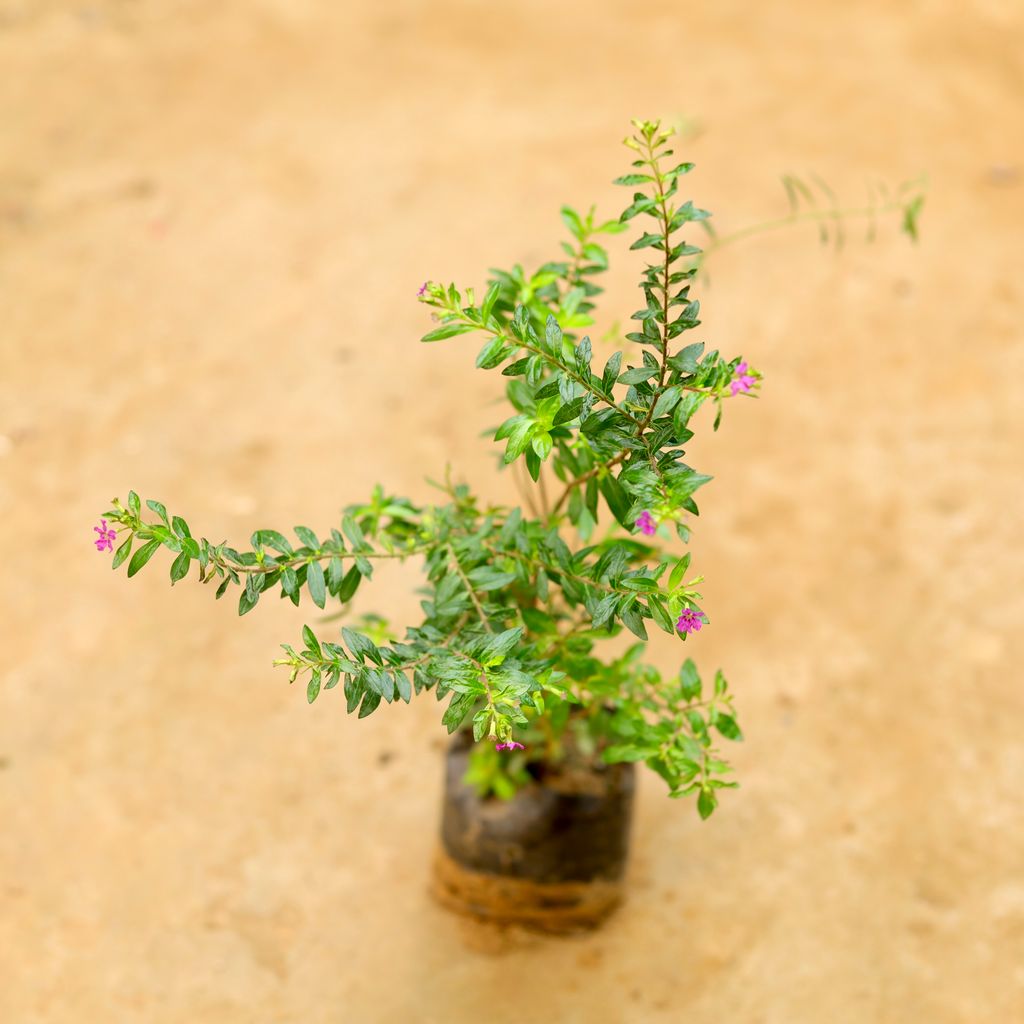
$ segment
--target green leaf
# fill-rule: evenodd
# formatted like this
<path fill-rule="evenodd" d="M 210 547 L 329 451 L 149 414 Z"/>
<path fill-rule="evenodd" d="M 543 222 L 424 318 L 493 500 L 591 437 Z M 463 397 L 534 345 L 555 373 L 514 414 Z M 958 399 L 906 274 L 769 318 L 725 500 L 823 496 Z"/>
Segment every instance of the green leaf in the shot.
<path fill-rule="evenodd" d="M 188 573 L 191 560 L 187 552 L 182 551 L 173 561 L 170 568 L 170 577 L 172 585 L 186 577 Z"/>
<path fill-rule="evenodd" d="M 514 627 L 488 639 L 478 659 L 485 664 L 495 663 L 511 652 L 521 640 L 523 633 L 523 627 Z"/>
<path fill-rule="evenodd" d="M 475 742 L 480 742 L 488 730 L 490 722 L 491 712 L 489 708 L 483 708 L 474 715 L 473 722 L 473 736 Z"/>
<path fill-rule="evenodd" d="M 714 683 L 714 693 L 715 697 L 719 697 L 725 694 L 728 688 L 727 682 L 720 668 L 716 673 Z"/>
<path fill-rule="evenodd" d="M 612 617 L 616 608 L 619 598 L 618 594 L 608 594 L 597 604 L 591 616 L 591 621 L 594 628 L 602 628 Z"/>
<path fill-rule="evenodd" d="M 322 651 L 318 640 L 311 628 L 307 625 L 303 625 L 302 630 L 302 636 L 306 649 L 320 658 L 322 657 Z"/>
<path fill-rule="evenodd" d="M 553 421 L 553 426 L 557 426 L 577 418 L 586 400 L 586 396 L 581 396 L 562 406 L 556 414 Z"/>
<path fill-rule="evenodd" d="M 531 441 L 531 447 L 540 460 L 545 460 L 552 450 L 553 442 L 550 433 L 543 431 L 534 435 Z"/>
<path fill-rule="evenodd" d="M 290 597 L 298 592 L 299 588 L 299 584 L 297 574 L 293 568 L 287 567 L 283 572 L 281 578 L 281 586 L 284 593 Z"/>
<path fill-rule="evenodd" d="M 421 342 L 429 343 L 447 339 L 451 337 L 470 332 L 478 329 L 475 325 L 456 322 L 444 325 L 426 334 L 421 337 Z M 363 717 L 361 710 L 360 717 Z"/>
<path fill-rule="evenodd" d="M 366 717 L 374 711 L 379 706 L 381 699 L 381 695 L 375 691 L 368 689 L 364 693 L 357 717 L 361 719 Z"/>
<path fill-rule="evenodd" d="M 307 686 L 307 700 L 310 705 L 315 701 L 320 692 L 321 686 L 321 675 L 319 671 L 313 670 Z"/>
<path fill-rule="evenodd" d="M 358 660 L 368 657 L 378 665 L 382 665 L 383 661 L 377 646 L 366 636 L 347 627 L 342 627 L 341 631 L 347 647 Z"/>
<path fill-rule="evenodd" d="M 149 508 L 159 516 L 169 528 L 170 524 L 165 506 L 158 501 L 150 499 L 146 503 Z"/>
<path fill-rule="evenodd" d="M 528 472 L 531 478 L 536 482 L 539 478 L 542 463 L 535 450 L 532 447 L 525 452 L 525 461 Z"/>
<path fill-rule="evenodd" d="M 362 579 L 362 575 L 356 565 L 353 565 L 345 575 L 338 590 L 338 597 L 340 601 L 345 602 L 349 601 L 354 595 Z"/>
<path fill-rule="evenodd" d="M 644 382 L 658 375 L 659 371 L 657 367 L 641 367 L 629 369 L 618 378 L 618 382 L 624 384 L 634 384 Z"/>
<path fill-rule="evenodd" d="M 717 805 L 717 799 L 713 791 L 709 788 L 700 790 L 697 803 L 698 812 L 702 820 L 706 820 L 713 812 Z"/>
<path fill-rule="evenodd" d="M 371 689 L 379 694 L 385 701 L 389 703 L 393 700 L 394 694 L 394 681 L 389 673 L 380 669 L 371 669 L 366 672 L 366 681 Z"/>
<path fill-rule="evenodd" d="M 705 347 L 703 341 L 685 346 L 675 355 L 669 358 L 668 363 L 671 368 L 687 374 L 692 373 L 696 370 L 698 361 Z"/>
<path fill-rule="evenodd" d="M 481 307 L 481 319 L 486 323 L 489 318 L 495 303 L 501 291 L 501 286 L 500 282 L 496 281 L 489 287 Z"/>
<path fill-rule="evenodd" d="M 330 559 L 326 573 L 326 581 L 329 592 L 333 594 L 338 592 L 340 586 L 344 575 L 342 561 L 337 555 Z"/>
<path fill-rule="evenodd" d="M 569 206 L 563 206 L 560 211 L 561 218 L 573 236 L 578 240 L 582 240 L 585 234 L 585 230 L 580 217 L 578 213 Z"/>
<path fill-rule="evenodd" d="M 145 544 L 135 552 L 130 561 L 127 573 L 128 578 L 132 577 L 143 568 L 161 544 L 156 540 L 152 540 Z"/>
<path fill-rule="evenodd" d="M 673 385 L 661 393 L 656 401 L 652 415 L 652 419 L 656 419 L 662 416 L 668 415 L 678 403 L 682 395 L 682 388 L 678 385 Z"/>
<path fill-rule="evenodd" d="M 701 698 L 702 688 L 701 681 L 695 665 L 692 659 L 687 659 L 680 670 L 680 690 L 684 700 L 693 701 Z"/>
<path fill-rule="evenodd" d="M 458 729 L 466 715 L 478 699 L 474 693 L 461 693 L 455 692 L 442 718 L 442 722 L 446 727 L 449 734 L 453 733 Z"/>
<path fill-rule="evenodd" d="M 117 569 L 123 563 L 130 553 L 133 541 L 133 536 L 129 535 L 125 541 L 119 546 L 114 555 L 112 564 L 112 568 Z"/>
<path fill-rule="evenodd" d="M 316 605 L 322 609 L 325 607 L 326 595 L 326 589 L 323 569 L 319 562 L 313 561 L 308 564 L 306 582 L 312 599 Z"/>
<path fill-rule="evenodd" d="M 634 173 L 631 173 L 615 178 L 612 183 L 616 185 L 633 186 L 644 184 L 654 180 L 650 175 Z"/>
<path fill-rule="evenodd" d="M 625 491 L 616 478 L 608 474 L 600 478 L 599 485 L 600 489 L 610 509 L 618 522 L 623 526 L 629 527 L 628 519 L 631 503 Z"/>
<path fill-rule="evenodd" d="M 498 570 L 490 566 L 481 566 L 468 573 L 467 577 L 475 590 L 484 591 L 493 591 L 504 587 L 515 581 L 516 573 Z"/>
<path fill-rule="evenodd" d="M 644 620 L 634 606 L 627 606 L 621 610 L 620 617 L 624 625 L 635 635 L 640 639 L 645 641 L 648 640 L 648 636 Z"/>
<path fill-rule="evenodd" d="M 918 242 L 918 221 L 925 199 L 924 195 L 920 195 L 913 198 L 904 208 L 901 228 L 914 242 Z"/>
<path fill-rule="evenodd" d="M 238 612 L 239 616 L 245 615 L 255 607 L 259 598 L 259 592 L 253 589 L 248 585 L 252 577 L 247 578 L 247 585 L 241 592 L 239 598 Z"/>
<path fill-rule="evenodd" d="M 674 590 L 682 583 L 690 563 L 691 556 L 689 552 L 679 559 L 671 572 L 669 579 L 669 588 Z"/>
<path fill-rule="evenodd" d="M 652 617 L 656 623 L 663 631 L 671 634 L 676 632 L 674 623 L 665 606 L 659 596 L 652 594 L 647 599 L 648 607 L 652 614 Z"/>
<path fill-rule="evenodd" d="M 663 242 L 663 238 L 661 234 L 646 232 L 630 246 L 630 250 L 636 250 L 648 247 L 660 246 Z"/>
<path fill-rule="evenodd" d="M 138 494 L 133 491 L 129 491 L 128 498 L 128 507 L 133 516 L 137 518 L 140 516 L 141 510 L 141 502 Z"/>
<path fill-rule="evenodd" d="M 252 534 L 251 541 L 254 548 L 263 546 L 270 547 L 284 555 L 293 555 L 293 547 L 281 533 L 275 530 L 257 530 Z"/>
<path fill-rule="evenodd" d="M 319 550 L 320 544 L 316 534 L 310 529 L 304 526 L 295 526 L 294 531 L 296 535 L 304 545 L 314 550 Z"/>
<path fill-rule="evenodd" d="M 727 714 L 719 712 L 716 716 L 714 722 L 714 726 L 719 732 L 723 736 L 728 739 L 736 741 L 742 740 L 742 732 L 735 718 Z"/>
<path fill-rule="evenodd" d="M 393 674 L 399 697 L 407 704 L 411 702 L 412 690 L 411 684 L 407 676 L 404 672 L 398 671 Z"/>
<path fill-rule="evenodd" d="M 657 747 L 653 748 L 634 744 L 616 744 L 605 749 L 602 754 L 602 758 L 607 764 L 626 762 L 637 762 L 645 760 L 657 753 Z"/>

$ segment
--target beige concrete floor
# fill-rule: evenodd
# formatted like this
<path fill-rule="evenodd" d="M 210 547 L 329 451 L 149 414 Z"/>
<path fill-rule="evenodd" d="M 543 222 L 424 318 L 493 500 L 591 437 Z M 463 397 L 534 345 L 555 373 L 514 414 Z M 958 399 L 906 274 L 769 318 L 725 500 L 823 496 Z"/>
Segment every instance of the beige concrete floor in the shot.
<path fill-rule="evenodd" d="M 1016 2 L 818 3 L 352 3 L 305 0 L 0 0 L 0 873 L 0 1022 L 30 1022 L 727 1022 L 731 1024 L 1007 1024 L 1024 1019 L 1024 881 L 1021 490 L 1024 167 L 1024 18 Z M 841 254 L 820 250 L 811 228 L 761 239 L 720 254 L 702 291 L 707 341 L 747 356 L 768 375 L 763 401 L 730 409 L 722 430 L 693 444 L 693 462 L 715 474 L 692 545 L 713 623 L 688 650 L 732 678 L 748 739 L 736 753 L 742 787 L 707 825 L 645 778 L 636 827 L 630 903 L 602 933 L 568 942 L 468 932 L 430 903 L 424 887 L 437 810 L 441 732 L 431 699 L 354 722 L 335 693 L 310 706 L 269 663 L 309 614 L 274 604 L 242 620 L 195 585 L 169 589 L 165 566 L 128 582 L 91 549 L 96 512 L 130 487 L 165 501 L 211 537 L 245 538 L 255 526 L 327 525 L 376 481 L 421 499 L 447 459 L 488 498 L 513 496 L 479 431 L 495 420 L 496 377 L 473 369 L 471 343 L 418 346 L 425 318 L 412 293 L 427 276 L 479 283 L 487 266 L 555 254 L 563 200 L 617 212 L 628 117 L 697 116 L 705 130 L 685 148 L 699 166 L 686 184 L 725 229 L 784 211 L 779 174 L 816 171 L 856 202 L 868 174 L 892 181 L 925 171 L 932 183 L 917 249 L 886 225 L 873 245 L 853 236 Z M 403 622 L 416 616 L 415 567 L 387 572 L 358 602 Z M 621 242 L 600 330 L 633 310 L 638 259 Z M 679 649 L 657 643 L 651 656 L 670 669 Z"/>

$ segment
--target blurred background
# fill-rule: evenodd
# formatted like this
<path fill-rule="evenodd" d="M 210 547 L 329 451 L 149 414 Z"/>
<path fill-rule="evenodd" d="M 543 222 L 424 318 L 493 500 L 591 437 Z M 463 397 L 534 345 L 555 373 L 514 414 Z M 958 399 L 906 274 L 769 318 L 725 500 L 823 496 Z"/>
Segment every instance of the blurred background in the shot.
<path fill-rule="evenodd" d="M 1006 1022 L 1024 1019 L 1024 688 L 1024 554 L 1020 545 L 1024 283 L 1024 14 L 1015 0 L 822 3 L 333 2 L 312 0 L 0 0 L 0 691 L 0 1020 L 7 1022 L 698 1022 Z M 930 178 L 917 247 L 887 218 L 870 244 L 855 223 L 841 252 L 823 249 L 810 226 L 723 249 L 708 266 L 698 337 L 766 373 L 762 401 L 730 404 L 718 435 L 704 418 L 689 461 L 717 478 L 703 492 L 692 547 L 712 623 L 686 649 L 706 671 L 721 665 L 733 684 L 747 741 L 733 750 L 742 786 L 707 824 L 645 777 L 635 826 L 630 901 L 601 933 L 563 941 L 475 931 L 435 908 L 425 890 L 438 813 L 443 733 L 432 698 L 354 721 L 336 690 L 311 707 L 270 662 L 311 613 L 274 601 L 241 620 L 207 588 L 168 585 L 164 558 L 129 583 L 94 551 L 92 527 L 113 494 L 159 498 L 214 541 L 301 522 L 323 531 L 376 483 L 424 501 L 446 462 L 490 500 L 515 499 L 482 431 L 499 420 L 497 375 L 473 369 L 474 342 L 417 343 L 429 322 L 414 293 L 427 277 L 481 285 L 488 267 L 557 257 L 563 201 L 613 217 L 629 197 L 609 182 L 629 164 L 621 139 L 633 116 L 690 119 L 688 192 L 724 232 L 787 212 L 780 175 L 817 173 L 850 205 L 865 200 L 865 181 Z M 619 236 L 596 338 L 635 309 L 641 257 Z M 382 571 L 355 607 L 415 622 L 415 566 Z M 661 636 L 650 657 L 674 671 L 681 649 Z"/>

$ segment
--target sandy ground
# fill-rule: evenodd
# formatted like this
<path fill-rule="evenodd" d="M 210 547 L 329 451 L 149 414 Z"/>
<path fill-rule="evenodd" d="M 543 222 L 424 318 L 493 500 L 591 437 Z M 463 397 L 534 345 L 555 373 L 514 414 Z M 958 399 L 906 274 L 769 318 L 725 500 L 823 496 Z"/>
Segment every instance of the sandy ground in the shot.
<path fill-rule="evenodd" d="M 1024 140 L 1024 14 L 1010 1 L 829 4 L 333 2 L 306 0 L 0 0 L 0 698 L 0 1022 L 25 1022 L 726 1022 L 740 1024 L 1006 1024 L 1024 1019 L 1024 835 L 1022 455 Z M 432 699 L 356 723 L 333 693 L 310 706 L 269 663 L 306 616 L 276 603 L 240 621 L 206 589 L 167 586 L 166 565 L 129 583 L 92 550 L 94 514 L 130 487 L 165 501 L 211 537 L 245 538 L 255 526 L 328 525 L 376 482 L 426 500 L 423 476 L 450 461 L 490 499 L 513 496 L 479 431 L 495 420 L 496 378 L 473 369 L 471 344 L 418 346 L 425 319 L 412 294 L 425 277 L 477 282 L 494 263 L 537 263 L 556 251 L 561 201 L 617 211 L 628 117 L 697 116 L 690 190 L 728 228 L 785 211 L 778 175 L 815 170 L 855 202 L 867 177 L 931 176 L 923 239 L 915 250 L 888 225 L 872 245 L 855 236 L 839 255 L 820 249 L 810 228 L 723 250 L 703 291 L 706 340 L 749 357 L 769 377 L 762 403 L 742 403 L 690 453 L 713 474 L 693 546 L 713 623 L 688 650 L 732 678 L 748 738 L 735 755 L 743 786 L 706 825 L 648 777 L 642 787 L 628 905 L 600 934 L 566 941 L 472 933 L 431 904 L 424 884 L 437 821 L 441 729 Z M 416 616 L 415 568 L 388 572 L 358 603 L 403 622 Z M 637 260 L 620 244 L 602 331 L 634 308 Z M 669 669 L 679 648 L 657 643 L 651 655 Z"/>

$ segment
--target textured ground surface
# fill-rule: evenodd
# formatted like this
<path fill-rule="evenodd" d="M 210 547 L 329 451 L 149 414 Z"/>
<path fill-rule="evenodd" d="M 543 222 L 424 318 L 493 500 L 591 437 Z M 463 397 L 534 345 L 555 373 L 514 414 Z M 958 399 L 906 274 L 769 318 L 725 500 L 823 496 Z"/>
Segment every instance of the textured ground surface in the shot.
<path fill-rule="evenodd" d="M 1024 164 L 1024 18 L 1015 2 L 832 5 L 647 2 L 594 4 L 346 3 L 305 0 L 0 0 L 0 714 L 0 1021 L 22 1022 L 674 1022 L 748 1024 L 997 1024 L 1024 1019 L 1024 785 L 1021 501 Z M 537 263 L 556 250 L 560 201 L 615 203 L 628 116 L 696 114 L 706 129 L 688 148 L 699 166 L 687 183 L 724 229 L 784 211 L 777 175 L 814 169 L 856 201 L 867 171 L 891 181 L 926 170 L 932 179 L 922 243 L 915 251 L 888 226 L 872 246 L 855 237 L 839 255 L 819 250 L 811 228 L 723 251 L 705 293 L 705 339 L 749 356 L 769 377 L 762 403 L 743 403 L 690 453 L 715 476 L 693 544 L 713 622 L 690 651 L 731 675 L 748 737 L 736 757 L 744 786 L 707 825 L 644 779 L 628 907 L 600 935 L 563 942 L 468 933 L 424 895 L 440 783 L 438 714 L 432 701 L 353 722 L 332 693 L 310 708 L 270 665 L 278 641 L 296 636 L 302 615 L 275 604 L 241 621 L 207 590 L 167 587 L 164 567 L 128 583 L 91 549 L 93 514 L 129 486 L 165 500 L 211 537 L 245 538 L 258 525 L 325 524 L 375 482 L 425 499 L 422 477 L 450 460 L 492 499 L 511 496 L 478 432 L 494 419 L 495 378 L 473 369 L 471 345 L 417 346 L 425 317 L 411 296 L 428 275 L 474 282 L 495 262 Z M 414 572 L 393 571 L 361 602 L 401 621 L 415 614 Z M 636 260 L 621 247 L 609 299 L 622 316 L 634 308 Z M 652 653 L 667 668 L 679 651 L 665 643 Z"/>

